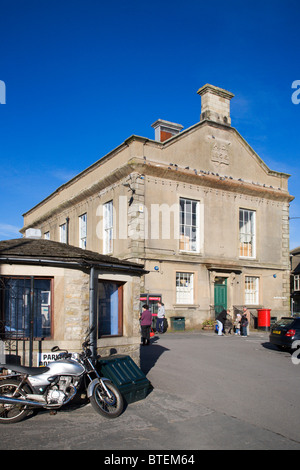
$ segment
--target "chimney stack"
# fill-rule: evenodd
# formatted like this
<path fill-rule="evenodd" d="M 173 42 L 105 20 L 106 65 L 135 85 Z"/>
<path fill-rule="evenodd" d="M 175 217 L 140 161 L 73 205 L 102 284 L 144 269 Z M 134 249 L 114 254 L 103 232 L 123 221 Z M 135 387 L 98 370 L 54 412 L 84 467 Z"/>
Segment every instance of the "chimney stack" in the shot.
<path fill-rule="evenodd" d="M 155 130 L 155 140 L 161 142 L 163 142 L 176 135 L 183 129 L 182 125 L 163 120 L 159 119 L 151 125 Z"/>
<path fill-rule="evenodd" d="M 207 84 L 202 87 L 197 92 L 201 97 L 201 110 L 200 121 L 208 120 L 220 123 L 231 126 L 230 109 L 230 100 L 235 96 L 232 93 L 220 88 L 214 86 L 209 84 Z"/>

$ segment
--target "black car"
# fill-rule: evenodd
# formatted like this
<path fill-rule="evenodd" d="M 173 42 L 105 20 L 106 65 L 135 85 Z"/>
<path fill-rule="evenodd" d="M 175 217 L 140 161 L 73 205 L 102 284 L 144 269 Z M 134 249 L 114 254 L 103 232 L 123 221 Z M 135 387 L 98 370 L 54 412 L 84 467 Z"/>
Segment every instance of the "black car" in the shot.
<path fill-rule="evenodd" d="M 296 349 L 300 347 L 300 317 L 283 317 L 271 326 L 269 338 L 270 342 L 278 347 L 278 349 Z"/>

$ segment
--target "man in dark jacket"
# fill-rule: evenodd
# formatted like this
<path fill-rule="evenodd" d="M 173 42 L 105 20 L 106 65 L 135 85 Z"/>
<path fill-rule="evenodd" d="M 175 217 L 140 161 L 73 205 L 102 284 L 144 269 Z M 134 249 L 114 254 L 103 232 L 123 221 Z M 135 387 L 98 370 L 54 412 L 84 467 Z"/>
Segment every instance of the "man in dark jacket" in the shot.
<path fill-rule="evenodd" d="M 247 316 L 248 315 L 244 312 L 241 319 L 241 336 L 247 337 L 247 328 L 249 324 Z"/>
<path fill-rule="evenodd" d="M 223 335 L 223 333 L 222 333 L 225 327 L 225 323 L 227 315 L 226 311 L 227 310 L 223 309 L 216 318 L 216 319 L 218 326 L 218 335 Z"/>

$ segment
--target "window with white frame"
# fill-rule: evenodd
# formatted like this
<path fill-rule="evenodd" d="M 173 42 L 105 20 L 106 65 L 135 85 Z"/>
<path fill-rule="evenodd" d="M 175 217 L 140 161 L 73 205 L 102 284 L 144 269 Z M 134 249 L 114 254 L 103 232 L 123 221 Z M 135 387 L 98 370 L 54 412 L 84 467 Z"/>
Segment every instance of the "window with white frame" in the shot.
<path fill-rule="evenodd" d="M 239 256 L 241 257 L 254 258 L 256 255 L 256 212 L 251 210 L 243 209 L 239 208 Z"/>
<path fill-rule="evenodd" d="M 87 214 L 85 213 L 79 217 L 79 247 L 84 249 L 86 248 L 87 236 Z"/>
<path fill-rule="evenodd" d="M 179 248 L 181 251 L 198 252 L 199 250 L 199 201 L 184 198 L 180 198 L 180 243 Z"/>
<path fill-rule="evenodd" d="M 103 254 L 113 253 L 113 201 L 110 201 L 103 205 Z"/>
<path fill-rule="evenodd" d="M 299 291 L 300 289 L 300 275 L 294 275 L 294 291 Z"/>
<path fill-rule="evenodd" d="M 247 276 L 245 278 L 245 304 L 248 305 L 258 305 L 259 303 L 259 277 Z"/>
<path fill-rule="evenodd" d="M 194 273 L 178 272 L 176 274 L 176 304 L 194 304 Z"/>
<path fill-rule="evenodd" d="M 50 240 L 50 232 L 48 231 L 44 233 L 44 239 Z"/>
<path fill-rule="evenodd" d="M 62 243 L 66 243 L 67 241 L 67 224 L 65 223 L 61 225 L 60 226 L 60 242 Z"/>

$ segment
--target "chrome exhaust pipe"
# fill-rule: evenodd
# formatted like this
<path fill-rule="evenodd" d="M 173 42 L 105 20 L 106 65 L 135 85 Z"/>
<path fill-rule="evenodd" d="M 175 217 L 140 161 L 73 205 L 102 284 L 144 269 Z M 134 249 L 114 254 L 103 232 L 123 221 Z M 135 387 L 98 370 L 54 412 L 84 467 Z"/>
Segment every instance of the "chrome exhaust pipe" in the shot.
<path fill-rule="evenodd" d="M 76 387 L 73 387 L 73 391 L 72 395 L 68 396 L 70 397 L 62 403 L 47 403 L 44 398 L 41 397 L 40 401 L 37 401 L 33 399 L 13 398 L 15 397 L 1 396 L 0 394 L 0 406 L 1 404 L 2 403 L 7 404 L 11 404 L 28 405 L 34 407 L 38 407 L 42 408 L 49 409 L 61 408 L 61 406 L 66 404 L 73 399 L 77 392 L 77 391 Z M 30 397 L 40 397 L 37 395 L 27 395 Z"/>
<path fill-rule="evenodd" d="M 45 407 L 46 403 L 44 402 L 40 402 L 18 398 L 9 397 L 5 396 L 0 396 L 0 405 L 1 403 L 8 404 L 14 404 L 27 405 L 37 407 Z"/>

